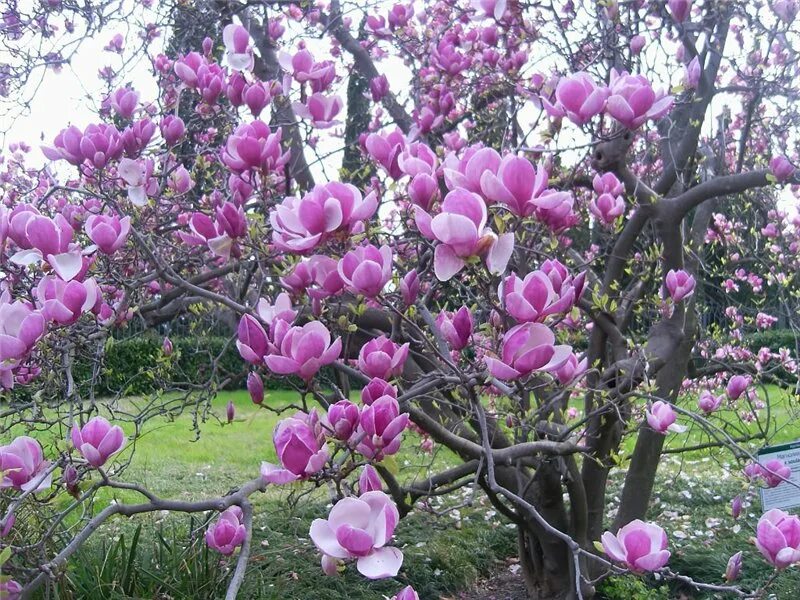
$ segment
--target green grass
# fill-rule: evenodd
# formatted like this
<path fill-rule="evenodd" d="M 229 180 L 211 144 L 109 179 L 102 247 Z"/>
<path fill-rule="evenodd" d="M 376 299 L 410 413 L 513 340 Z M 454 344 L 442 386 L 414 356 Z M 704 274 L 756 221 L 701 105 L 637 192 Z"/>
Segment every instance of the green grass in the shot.
<path fill-rule="evenodd" d="M 327 515 L 327 489 L 305 494 L 308 484 L 270 487 L 267 494 L 257 494 L 253 553 L 241 599 L 379 600 L 411 582 L 425 599 L 439 598 L 464 588 L 516 553 L 514 530 L 493 514 L 487 520 L 488 505 L 479 492 L 469 505 L 439 516 L 418 510 L 402 521 L 396 532 L 396 544 L 404 550 L 405 564 L 397 580 L 368 582 L 351 566 L 338 578 L 325 578 L 319 566 L 319 557 L 307 534 L 311 519 Z M 193 517 L 151 514 L 129 520 L 115 519 L 81 551 L 70 566 L 68 581 L 47 597 L 70 599 L 86 597 L 89 589 L 93 598 L 214 598 L 221 594 L 233 561 L 208 551 L 202 539 L 203 514 Z M 219 495 L 258 475 L 261 461 L 277 462 L 270 435 L 276 422 L 294 411 L 280 415 L 252 404 L 246 392 L 221 392 L 211 403 L 217 417 L 202 424 L 202 433 L 197 439 L 189 412 L 175 417 L 149 420 L 134 448 L 125 449 L 118 459 L 132 461 L 120 479 L 141 483 L 162 497 L 190 500 Z M 743 489 L 737 475 L 740 468 L 723 448 L 663 457 L 650 518 L 660 523 L 670 533 L 671 567 L 699 580 L 719 583 L 729 554 L 745 548 L 744 585 L 750 589 L 769 577 L 770 569 L 747 539 L 753 534 L 743 523 L 738 529 L 726 511 L 731 497 Z M 432 456 L 418 451 L 419 437 L 409 432 L 396 462 L 402 480 L 425 476 L 429 469 L 439 469 L 457 461 L 449 451 L 438 446 Z M 795 397 L 770 386 L 766 391 L 775 402 L 770 415 L 770 430 L 776 432 L 772 443 L 800 438 Z M 627 577 L 603 587 L 604 597 L 614 600 L 634 598 L 644 588 L 641 598 L 660 598 Z M 800 585 L 798 569 L 790 569 L 772 591 L 778 600 L 793 600 Z M 668 436 L 667 447 L 689 446 L 708 442 L 710 438 L 695 424 L 687 433 Z M 621 468 L 612 471 L 609 496 L 611 510 L 635 436 L 623 445 Z M 105 490 L 97 497 L 98 508 L 113 500 L 127 502 L 141 500 L 135 493 Z M 275 409 L 297 401 L 296 392 L 270 391 L 265 403 Z M 744 431 L 756 431 L 756 424 L 742 423 L 735 411 L 725 409 L 712 416 L 712 422 L 732 421 Z M 233 400 L 237 414 L 232 424 L 223 424 L 227 401 Z M 746 520 L 753 524 L 760 514 L 757 503 L 749 507 Z M 446 502 L 458 506 L 468 499 L 457 494 Z M 138 524 L 143 528 L 134 544 Z M 688 593 L 689 599 L 706 597 Z M 755 451 L 761 441 L 749 445 Z"/>
<path fill-rule="evenodd" d="M 253 553 L 241 599 L 334 600 L 376 600 L 393 595 L 406 584 L 413 584 L 423 598 L 438 598 L 466 587 L 516 551 L 516 533 L 496 515 L 486 520 L 488 502 L 478 493 L 472 500 L 474 504 L 437 516 L 420 509 L 404 519 L 395 532 L 395 544 L 404 550 L 405 562 L 398 580 L 367 582 L 351 565 L 337 578 L 325 577 L 319 565 L 319 555 L 307 535 L 312 519 L 326 516 L 329 509 L 327 489 L 310 491 L 308 483 L 269 487 L 267 493 L 252 496 L 255 507 Z M 277 462 L 271 436 L 276 422 L 294 412 L 289 410 L 281 415 L 252 403 L 246 391 L 222 392 L 211 403 L 219 419 L 208 419 L 197 439 L 189 412 L 173 418 L 155 418 L 146 424 L 140 437 L 117 457 L 117 462 L 131 462 L 119 479 L 140 483 L 161 497 L 191 500 L 223 494 L 258 475 L 261 461 Z M 116 519 L 104 528 L 105 535 L 95 536 L 72 562 L 68 578 L 55 597 L 67 599 L 79 598 L 91 588 L 96 598 L 122 599 L 135 597 L 214 598 L 224 593 L 224 587 L 212 587 L 209 581 L 225 581 L 235 559 L 226 559 L 206 550 L 202 537 L 203 516 L 145 514 L 131 520 Z M 407 431 L 402 451 L 393 459 L 404 481 L 426 476 L 429 470 L 443 468 L 456 460 L 448 450 L 438 445 L 430 455 L 418 451 L 419 436 Z M 136 502 L 142 499 L 135 492 L 104 489 L 97 496 L 97 507 L 101 508 L 111 501 Z M 299 400 L 295 391 L 269 391 L 264 404 L 277 409 Z M 237 407 L 233 423 L 222 422 L 229 399 Z M 138 524 L 144 525 L 133 550 L 131 546 Z M 451 502 L 461 504 L 470 499 L 457 495 Z M 134 429 L 129 425 L 122 425 L 129 435 Z"/>

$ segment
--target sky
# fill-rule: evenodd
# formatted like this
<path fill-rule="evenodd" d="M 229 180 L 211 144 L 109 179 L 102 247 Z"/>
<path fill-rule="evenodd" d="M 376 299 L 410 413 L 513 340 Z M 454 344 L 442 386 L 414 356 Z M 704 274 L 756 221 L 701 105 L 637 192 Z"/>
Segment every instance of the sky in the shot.
<path fill-rule="evenodd" d="M 98 76 L 99 69 L 109 66 L 118 71 L 123 64 L 124 57 L 102 49 L 115 34 L 120 33 L 129 38 L 126 43 L 134 43 L 135 34 L 124 25 L 118 24 L 103 30 L 102 35 L 84 40 L 80 48 L 69 63 L 59 73 L 49 69 L 40 72 L 41 83 L 28 108 L 17 111 L 15 117 L 0 116 L 0 152 L 5 151 L 9 144 L 23 140 L 31 145 L 50 144 L 59 131 L 71 123 L 81 128 L 97 120 L 96 110 L 106 93 L 106 85 Z M 138 61 L 126 66 L 124 82 L 129 83 L 140 92 L 142 101 L 154 101 L 158 92 L 148 58 L 142 55 Z M 409 84 L 409 71 L 398 58 L 379 63 L 379 70 L 388 75 L 392 90 L 404 90 Z M 340 160 L 339 154 L 312 166 L 315 176 L 323 181 L 333 175 Z M 341 140 L 333 139 L 323 131 L 320 136 L 319 154 L 325 155 L 341 148 Z M 323 59 L 330 45 L 327 40 L 305 38 L 305 42 L 317 59 Z M 35 167 L 43 166 L 47 160 L 36 147 L 28 156 L 28 165 Z M 782 206 L 794 214 L 797 201 L 788 188 L 783 195 Z M 714 123 L 716 114 L 722 109 L 722 98 L 712 104 L 707 122 Z M 164 35 L 151 44 L 151 53 L 156 54 L 163 48 Z M 679 83 L 680 73 L 673 73 L 671 83 L 669 74 L 665 73 L 662 85 Z M 346 101 L 346 76 L 335 91 Z M 580 160 L 581 152 L 564 158 Z M 577 144 L 585 141 L 575 137 Z M 314 161 L 309 151 L 308 160 Z M 341 115 L 347 113 L 344 107 Z"/>

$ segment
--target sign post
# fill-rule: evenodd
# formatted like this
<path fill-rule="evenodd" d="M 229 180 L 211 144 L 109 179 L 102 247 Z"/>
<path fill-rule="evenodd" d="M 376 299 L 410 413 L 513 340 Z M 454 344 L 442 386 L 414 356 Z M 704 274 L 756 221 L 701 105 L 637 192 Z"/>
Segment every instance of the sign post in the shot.
<path fill-rule="evenodd" d="M 762 466 L 772 459 L 779 459 L 791 468 L 792 473 L 788 480 L 782 482 L 774 488 L 760 488 L 760 494 L 763 512 L 776 508 L 784 510 L 800 507 L 800 440 L 788 443 L 764 448 L 758 451 L 758 461 Z"/>

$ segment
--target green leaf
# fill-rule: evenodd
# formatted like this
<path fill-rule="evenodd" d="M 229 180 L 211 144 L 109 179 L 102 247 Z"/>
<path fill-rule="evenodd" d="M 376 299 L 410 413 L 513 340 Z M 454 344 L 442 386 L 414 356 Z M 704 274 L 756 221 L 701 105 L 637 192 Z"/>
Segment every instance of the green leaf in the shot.
<path fill-rule="evenodd" d="M 382 466 L 384 466 L 392 475 L 397 476 L 399 472 L 399 466 L 395 457 L 393 455 L 384 458 L 382 462 Z"/>

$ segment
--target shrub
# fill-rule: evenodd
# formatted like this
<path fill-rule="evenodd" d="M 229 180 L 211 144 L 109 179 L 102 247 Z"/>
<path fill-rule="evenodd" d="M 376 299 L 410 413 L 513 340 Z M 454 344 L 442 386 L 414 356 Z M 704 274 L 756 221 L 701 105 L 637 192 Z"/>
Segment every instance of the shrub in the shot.
<path fill-rule="evenodd" d="M 109 339 L 99 360 L 99 375 L 94 392 L 100 396 L 121 393 L 125 395 L 139 395 L 151 393 L 169 384 L 203 384 L 211 380 L 215 361 L 218 374 L 214 379 L 223 383 L 221 389 L 243 389 L 247 373 L 234 343 L 229 338 L 218 336 L 191 336 L 171 338 L 174 349 L 172 356 L 164 357 L 162 350 L 162 339 L 149 334 L 120 340 Z M 84 382 L 82 392 L 88 391 L 89 381 L 95 366 L 95 357 L 84 356 L 77 360 L 74 369 L 76 382 Z M 287 386 L 277 378 L 264 378 L 264 384 L 269 390 Z"/>
<path fill-rule="evenodd" d="M 793 351 L 797 348 L 800 335 L 791 329 L 773 329 L 750 334 L 745 337 L 745 341 L 748 347 L 755 351 L 763 347 L 767 347 L 773 352 L 777 352 L 782 348 L 787 348 Z"/>
<path fill-rule="evenodd" d="M 764 331 L 753 333 L 745 337 L 745 343 L 753 352 L 757 352 L 764 347 L 768 348 L 771 352 L 776 353 L 783 349 L 789 349 L 794 357 L 798 349 L 798 342 L 800 342 L 800 334 L 791 329 L 773 329 Z M 773 376 L 776 382 L 782 382 L 795 383 L 797 380 L 797 376 L 787 371 L 781 367 L 774 371 Z"/>

